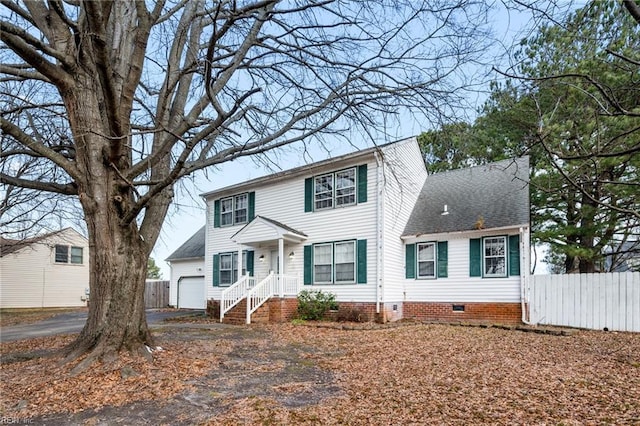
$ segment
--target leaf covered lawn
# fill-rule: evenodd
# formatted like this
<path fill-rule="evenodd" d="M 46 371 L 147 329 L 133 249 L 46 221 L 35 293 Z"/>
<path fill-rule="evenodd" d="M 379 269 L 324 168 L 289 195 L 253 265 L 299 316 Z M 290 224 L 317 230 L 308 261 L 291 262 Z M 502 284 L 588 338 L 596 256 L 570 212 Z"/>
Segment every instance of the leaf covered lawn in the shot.
<path fill-rule="evenodd" d="M 502 329 L 437 325 L 413 325 L 372 330 L 340 330 L 286 324 L 251 328 L 251 333 L 213 330 L 187 339 L 174 334 L 160 335 L 160 343 L 165 348 L 151 364 L 124 358 L 116 368 L 100 368 L 81 377 L 71 378 L 64 376 L 64 367 L 50 368 L 36 360 L 2 365 L 0 398 L 3 416 L 28 416 L 105 406 L 118 406 L 134 401 L 176 401 L 176 395 L 189 389 L 194 377 L 215 374 L 218 382 L 224 378 L 222 374 L 238 374 L 238 370 L 219 368 L 225 361 L 225 354 L 240 353 L 260 359 L 268 358 L 270 353 L 296 352 L 301 358 L 300 365 L 312 365 L 331 373 L 333 392 L 304 406 L 289 406 L 281 402 L 280 395 L 310 392 L 319 386 L 329 386 L 293 376 L 291 367 L 276 359 L 268 369 L 263 362 L 245 363 L 245 367 L 255 364 L 245 375 L 281 377 L 283 381 L 272 386 L 273 394 L 227 397 L 224 405 L 212 402 L 218 409 L 190 407 L 194 424 L 532 424 L 640 424 L 640 334 L 578 331 L 569 336 L 555 336 Z M 123 378 L 120 369 L 126 364 L 140 375 Z M 39 346 L 65 343 L 50 339 L 39 341 Z M 20 342 L 3 348 L 4 353 L 20 349 Z M 175 333 L 189 333 L 186 329 Z"/>

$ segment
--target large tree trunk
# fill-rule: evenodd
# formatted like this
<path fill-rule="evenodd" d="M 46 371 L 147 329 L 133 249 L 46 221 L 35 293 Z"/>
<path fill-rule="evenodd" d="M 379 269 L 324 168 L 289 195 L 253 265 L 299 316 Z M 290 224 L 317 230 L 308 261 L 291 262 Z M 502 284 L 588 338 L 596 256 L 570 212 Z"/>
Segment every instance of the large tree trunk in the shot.
<path fill-rule="evenodd" d="M 77 181 L 79 198 L 83 208 L 88 229 L 90 258 L 90 296 L 88 320 L 78 338 L 69 348 L 68 360 L 90 353 L 81 365 L 87 365 L 97 358 L 111 358 L 122 350 L 146 353 L 144 345 L 151 345 L 151 335 L 147 326 L 144 305 L 144 290 L 148 257 L 160 231 L 160 226 L 147 227 L 145 236 L 141 233 L 135 220 L 128 222 L 123 220 L 134 202 L 135 190 L 120 172 L 130 166 L 130 159 L 123 148 L 128 141 L 129 129 L 112 125 L 114 118 L 106 115 L 99 79 L 87 73 L 77 73 L 75 90 L 63 94 L 69 115 L 69 119 L 77 148 L 76 161 L 84 179 Z M 161 224 L 167 210 L 155 207 L 156 220 Z M 171 198 L 159 197 L 156 202 L 168 206 Z M 129 123 L 127 118 L 120 123 Z"/>

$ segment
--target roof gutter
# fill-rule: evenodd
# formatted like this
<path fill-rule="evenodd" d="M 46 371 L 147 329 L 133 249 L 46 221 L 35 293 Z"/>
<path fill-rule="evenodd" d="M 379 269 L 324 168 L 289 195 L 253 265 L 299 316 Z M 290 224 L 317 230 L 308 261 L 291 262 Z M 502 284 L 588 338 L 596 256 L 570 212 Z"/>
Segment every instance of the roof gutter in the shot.
<path fill-rule="evenodd" d="M 528 224 L 516 224 L 512 225 L 492 228 L 480 229 L 482 230 L 473 229 L 453 231 L 449 231 L 433 233 L 427 233 L 404 235 L 399 238 L 404 241 L 421 238 L 427 237 L 434 238 L 438 236 L 463 235 L 462 234 L 478 233 L 479 234 L 489 232 L 498 232 L 507 230 L 511 230 L 515 228 L 519 228 L 528 227 Z"/>

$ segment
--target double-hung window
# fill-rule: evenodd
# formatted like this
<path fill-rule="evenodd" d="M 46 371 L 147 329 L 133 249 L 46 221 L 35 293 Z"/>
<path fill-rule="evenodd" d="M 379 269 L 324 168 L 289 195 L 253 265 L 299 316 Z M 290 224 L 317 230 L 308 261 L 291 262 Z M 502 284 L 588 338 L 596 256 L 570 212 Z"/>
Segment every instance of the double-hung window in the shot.
<path fill-rule="evenodd" d="M 239 223 L 247 223 L 248 201 L 248 194 L 244 193 L 246 194 L 241 194 L 234 197 L 234 204 L 235 202 L 234 210 L 235 212 L 234 223 L 238 224 Z"/>
<path fill-rule="evenodd" d="M 335 283 L 351 283 L 355 282 L 355 241 L 349 241 L 347 242 L 343 242 L 335 243 L 335 256 L 334 260 L 335 264 Z"/>
<path fill-rule="evenodd" d="M 314 245 L 314 256 L 313 283 L 318 284 L 345 283 L 354 283 L 356 280 L 356 241 L 347 241 L 345 242 L 327 243 Z"/>
<path fill-rule="evenodd" d="M 220 205 L 221 210 L 220 211 L 220 222 L 221 226 L 233 225 L 233 197 L 229 197 L 231 198 L 226 198 L 221 200 Z"/>
<path fill-rule="evenodd" d="M 248 222 L 249 218 L 249 193 L 244 193 L 232 197 L 224 198 L 219 201 L 219 220 L 220 226 L 230 226 L 236 224 L 240 224 Z M 218 208 L 216 204 L 216 209 Z"/>
<path fill-rule="evenodd" d="M 336 173 L 336 191 L 335 196 L 336 206 L 343 206 L 355 204 L 356 200 L 356 173 L 355 168 L 342 171 Z"/>
<path fill-rule="evenodd" d="M 315 177 L 315 188 L 314 192 L 315 202 L 315 209 L 318 210 L 325 209 L 333 207 L 333 174 L 324 175 Z"/>
<path fill-rule="evenodd" d="M 224 253 L 220 254 L 219 259 L 220 264 L 219 268 L 220 280 L 220 285 L 230 285 L 234 283 L 238 280 L 238 256 L 236 251 L 232 253 Z M 247 265 L 247 258 L 246 253 L 242 258 L 242 275 L 246 275 Z"/>
<path fill-rule="evenodd" d="M 435 243 L 419 243 L 417 246 L 418 278 L 436 278 L 436 268 Z"/>
<path fill-rule="evenodd" d="M 318 244 L 314 246 L 314 258 L 313 256 L 314 264 L 314 283 L 321 284 L 328 284 L 333 282 L 333 244 Z"/>
<path fill-rule="evenodd" d="M 55 262 L 60 263 L 83 264 L 83 248 L 79 247 L 63 245 L 55 245 Z"/>
<path fill-rule="evenodd" d="M 314 204 L 315 210 L 329 209 L 330 208 L 356 204 L 356 169 L 352 168 L 343 171 L 317 176 L 314 179 Z"/>
<path fill-rule="evenodd" d="M 505 277 L 507 274 L 507 254 L 506 243 L 507 245 L 506 237 L 502 236 L 503 237 L 489 237 L 483 239 L 484 263 L 484 276 L 489 277 Z"/>

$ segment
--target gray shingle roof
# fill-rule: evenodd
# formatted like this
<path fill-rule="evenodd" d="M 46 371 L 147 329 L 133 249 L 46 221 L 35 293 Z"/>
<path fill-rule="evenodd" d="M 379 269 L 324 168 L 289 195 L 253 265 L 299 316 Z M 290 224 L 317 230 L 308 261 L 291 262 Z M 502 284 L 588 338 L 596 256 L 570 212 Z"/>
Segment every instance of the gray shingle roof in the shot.
<path fill-rule="evenodd" d="M 294 234 L 300 235 L 305 237 L 308 236 L 304 233 L 288 226 L 282 223 L 272 219 L 262 216 L 257 216 L 273 224 L 290 232 Z"/>
<path fill-rule="evenodd" d="M 484 229 L 529 224 L 529 191 L 528 187 L 529 165 L 529 157 L 505 160 L 480 166 L 438 173 L 428 176 L 404 231 L 403 236 L 474 230 L 480 225 Z M 447 205 L 448 214 L 443 215 L 444 205 Z"/>
<path fill-rule="evenodd" d="M 183 259 L 204 258 L 205 254 L 205 238 L 206 226 L 203 226 L 165 260 L 170 261 Z"/>

